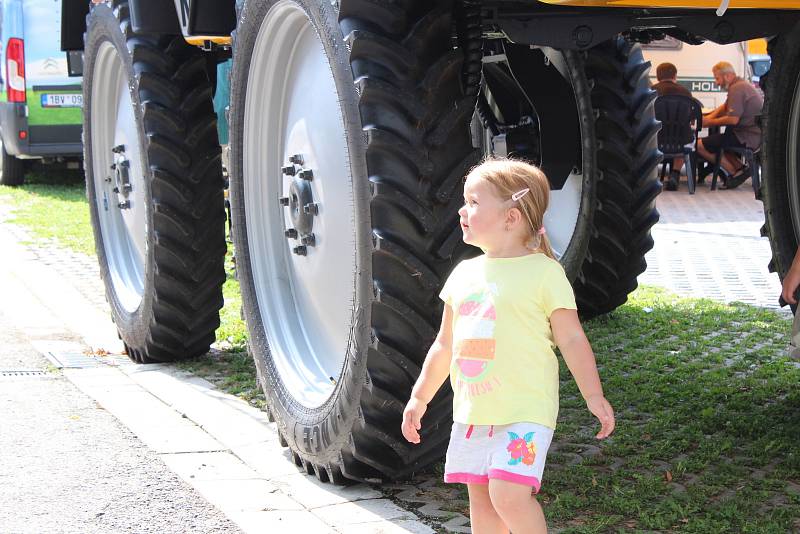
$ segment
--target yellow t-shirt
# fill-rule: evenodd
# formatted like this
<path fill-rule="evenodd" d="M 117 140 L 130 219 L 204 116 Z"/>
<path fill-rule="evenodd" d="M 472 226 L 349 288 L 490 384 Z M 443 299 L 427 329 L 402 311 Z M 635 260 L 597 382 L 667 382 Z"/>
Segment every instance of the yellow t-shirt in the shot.
<path fill-rule="evenodd" d="M 484 255 L 460 262 L 450 275 L 439 296 L 453 309 L 453 351 L 450 370 L 450 378 L 454 396 L 453 420 L 462 424 L 498 425 L 527 421 L 554 428 L 558 411 L 558 365 L 549 317 L 558 308 L 576 309 L 573 291 L 560 264 L 543 254 L 538 253 L 512 258 L 489 258 Z"/>

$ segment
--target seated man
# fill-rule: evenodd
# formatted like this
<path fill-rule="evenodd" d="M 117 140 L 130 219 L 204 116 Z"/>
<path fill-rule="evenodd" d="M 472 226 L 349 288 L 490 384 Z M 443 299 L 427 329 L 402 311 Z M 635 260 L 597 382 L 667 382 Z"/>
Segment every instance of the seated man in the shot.
<path fill-rule="evenodd" d="M 737 76 L 733 66 L 727 62 L 719 62 L 712 69 L 716 84 L 727 90 L 727 99 L 723 104 L 703 118 L 703 127 L 726 126 L 725 133 L 712 134 L 699 140 L 697 150 L 701 157 L 710 162 L 714 162 L 717 153 L 728 147 L 744 147 L 756 149 L 760 146 L 762 134 L 760 128 L 755 121 L 757 116 L 762 112 L 763 98 L 760 92 L 749 82 Z M 735 154 L 723 153 L 720 163 L 722 168 L 727 172 L 729 177 L 723 188 L 731 189 L 738 186 L 751 176 L 752 170 L 744 166 Z"/>
<path fill-rule="evenodd" d="M 656 75 L 658 82 L 652 86 L 659 96 L 672 95 L 681 95 L 691 98 L 692 94 L 687 88 L 677 83 L 677 69 L 675 65 L 669 62 L 665 62 L 658 65 L 656 71 Z M 673 191 L 677 190 L 680 176 L 680 170 L 684 163 L 684 158 L 680 157 L 675 157 L 672 162 L 671 171 L 665 186 L 666 190 Z"/>

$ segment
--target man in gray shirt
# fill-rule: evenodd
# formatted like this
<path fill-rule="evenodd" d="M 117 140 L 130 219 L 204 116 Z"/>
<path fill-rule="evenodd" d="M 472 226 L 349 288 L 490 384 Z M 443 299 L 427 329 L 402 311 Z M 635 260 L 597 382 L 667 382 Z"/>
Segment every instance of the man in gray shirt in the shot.
<path fill-rule="evenodd" d="M 760 147 L 762 135 L 760 127 L 755 122 L 763 107 L 763 96 L 751 83 L 737 76 L 733 66 L 727 62 L 719 62 L 712 69 L 716 83 L 728 92 L 725 103 L 703 117 L 703 127 L 726 126 L 725 132 L 720 134 L 712 134 L 699 140 L 697 150 L 701 157 L 710 162 L 715 160 L 716 154 L 727 147 L 744 147 L 755 149 Z M 729 177 L 726 183 L 726 188 L 735 188 L 751 176 L 752 170 L 744 166 L 735 154 L 724 152 L 720 162 Z"/>

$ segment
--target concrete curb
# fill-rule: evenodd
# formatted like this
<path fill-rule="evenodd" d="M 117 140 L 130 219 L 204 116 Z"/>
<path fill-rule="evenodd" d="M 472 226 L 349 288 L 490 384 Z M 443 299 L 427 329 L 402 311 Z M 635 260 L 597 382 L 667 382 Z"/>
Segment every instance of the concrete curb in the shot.
<path fill-rule="evenodd" d="M 221 392 L 206 380 L 162 364 L 140 365 L 126 363 L 83 369 L 64 369 L 64 375 L 81 390 L 110 412 L 150 448 L 156 452 L 171 469 L 246 532 L 290 531 L 339 532 L 430 533 L 435 531 L 420 521 L 414 513 L 403 509 L 387 499 L 378 491 L 364 484 L 342 487 L 321 483 L 315 478 L 298 471 L 287 449 L 279 445 L 275 424 L 267 421 L 266 414 L 235 397 Z"/>

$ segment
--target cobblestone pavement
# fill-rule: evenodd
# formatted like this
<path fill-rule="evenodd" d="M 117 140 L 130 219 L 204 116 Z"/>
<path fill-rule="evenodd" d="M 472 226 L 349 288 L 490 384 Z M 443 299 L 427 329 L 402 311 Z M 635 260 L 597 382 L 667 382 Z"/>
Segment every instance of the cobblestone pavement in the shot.
<path fill-rule="evenodd" d="M 762 203 L 754 199 L 752 190 L 744 186 L 738 190 L 710 192 L 707 186 L 699 186 L 695 195 L 689 196 L 684 186 L 680 192 L 662 192 L 656 202 L 662 219 L 652 230 L 656 247 L 646 256 L 648 268 L 639 279 L 640 284 L 660 286 L 683 296 L 704 297 L 724 302 L 735 301 L 776 309 L 780 286 L 777 275 L 768 272 L 767 265 L 771 257 L 768 239 L 760 237 L 760 229 L 763 223 Z M 468 505 L 454 488 L 441 486 L 438 474 L 426 474 L 407 484 L 400 484 L 378 488 L 384 495 L 403 507 L 416 512 L 439 531 L 454 532 L 470 532 L 468 518 L 458 512 L 467 510 Z M 50 267 L 85 296 L 91 303 L 107 312 L 96 259 L 62 249 L 51 243 L 38 243 L 27 247 L 31 254 Z M 7 224 L 3 226 L 21 241 L 30 241 L 25 231 Z M 570 448 L 573 444 L 553 442 L 553 452 L 562 447 Z"/>
<path fill-rule="evenodd" d="M 725 302 L 737 301 L 777 310 L 781 286 L 777 274 L 769 272 L 767 267 L 771 257 L 769 240 L 759 234 L 765 218 L 762 203 L 755 199 L 749 182 L 735 190 L 709 191 L 708 186 L 699 185 L 695 195 L 689 195 L 684 187 L 678 192 L 664 192 L 656 199 L 661 218 L 652 230 L 655 246 L 646 256 L 648 268 L 639 278 L 639 283 L 664 287 L 682 296 L 703 297 Z M 791 314 L 787 307 L 782 313 Z"/>

